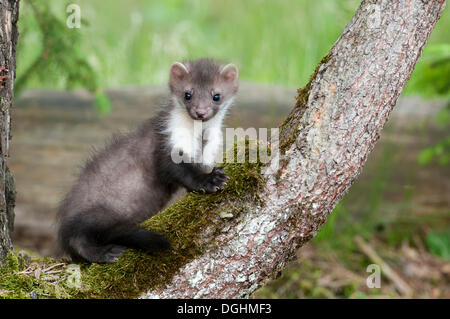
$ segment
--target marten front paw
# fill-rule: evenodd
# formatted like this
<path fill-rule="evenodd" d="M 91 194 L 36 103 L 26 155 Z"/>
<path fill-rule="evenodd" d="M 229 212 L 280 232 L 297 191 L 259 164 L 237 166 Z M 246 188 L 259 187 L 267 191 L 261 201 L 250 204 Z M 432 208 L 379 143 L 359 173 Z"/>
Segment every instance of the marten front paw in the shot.
<path fill-rule="evenodd" d="M 200 188 L 203 190 L 207 193 L 214 193 L 224 188 L 228 179 L 229 179 L 229 176 L 224 173 L 223 170 L 226 167 L 222 166 L 224 167 L 215 167 L 212 171 L 211 173 L 206 175 L 206 179 L 204 185 Z"/>

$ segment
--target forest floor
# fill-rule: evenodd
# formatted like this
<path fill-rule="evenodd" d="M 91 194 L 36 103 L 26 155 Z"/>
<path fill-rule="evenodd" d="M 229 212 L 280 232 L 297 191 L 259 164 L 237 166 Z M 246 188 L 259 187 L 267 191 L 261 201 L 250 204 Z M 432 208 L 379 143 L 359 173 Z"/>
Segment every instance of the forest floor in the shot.
<path fill-rule="evenodd" d="M 298 251 L 298 257 L 277 278 L 255 293 L 254 297 L 267 298 L 352 298 L 395 297 L 450 298 L 450 175 L 449 167 L 433 163 L 429 165 L 418 165 L 417 157 L 422 150 L 449 135 L 448 129 L 437 126 L 434 118 L 445 105 L 443 101 L 426 101 L 416 98 L 401 98 L 384 130 L 361 175 L 335 210 L 314 240 Z M 94 109 L 92 96 L 84 91 L 69 92 L 49 90 L 26 91 L 17 101 L 13 113 L 13 137 L 9 165 L 16 178 L 17 194 L 15 229 L 13 239 L 17 250 L 28 249 L 50 257 L 58 255 L 54 247 L 56 230 L 55 225 L 57 206 L 75 178 L 77 171 L 93 147 L 101 147 L 112 133 L 126 131 L 135 127 L 145 118 L 152 116 L 165 97 L 165 87 L 131 87 L 106 91 L 114 107 L 109 114 L 101 115 Z M 226 123 L 226 127 L 276 128 L 294 103 L 296 89 L 243 83 L 237 100 Z M 372 274 L 366 270 L 370 264 L 381 264 L 381 288 L 368 288 L 366 279 Z"/>

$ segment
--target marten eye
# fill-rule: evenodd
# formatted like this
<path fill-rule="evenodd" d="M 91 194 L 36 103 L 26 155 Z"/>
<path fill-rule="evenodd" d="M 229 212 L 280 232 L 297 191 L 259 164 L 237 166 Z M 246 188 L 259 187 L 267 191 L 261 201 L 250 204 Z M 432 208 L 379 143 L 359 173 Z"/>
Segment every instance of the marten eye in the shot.
<path fill-rule="evenodd" d="M 217 101 L 216 102 L 220 100 L 220 94 L 215 94 L 213 97 L 213 101 Z"/>
<path fill-rule="evenodd" d="M 185 95 L 185 100 L 191 100 L 192 96 L 189 92 L 186 92 Z"/>

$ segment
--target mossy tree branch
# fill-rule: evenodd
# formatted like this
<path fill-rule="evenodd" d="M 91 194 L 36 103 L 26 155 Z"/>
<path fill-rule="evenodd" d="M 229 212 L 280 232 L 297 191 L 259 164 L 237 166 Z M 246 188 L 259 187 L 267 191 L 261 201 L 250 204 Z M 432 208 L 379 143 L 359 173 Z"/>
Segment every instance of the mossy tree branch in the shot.
<path fill-rule="evenodd" d="M 294 257 L 297 249 L 315 235 L 320 225 L 325 222 L 329 214 L 351 185 L 360 172 L 402 90 L 409 78 L 428 38 L 445 5 L 445 0 L 375 1 L 364 0 L 355 15 L 333 47 L 317 68 L 309 83 L 298 92 L 297 104 L 281 127 L 280 142 L 282 152 L 279 171 L 269 171 L 263 175 L 265 182 L 257 197 L 264 202 L 246 203 L 247 209 L 232 221 L 214 230 L 215 236 L 202 255 L 185 264 L 171 279 L 141 295 L 147 298 L 168 298 L 199 297 L 216 298 L 246 297 L 284 267 L 289 260 Z M 238 207 L 242 200 L 232 204 Z"/>
<path fill-rule="evenodd" d="M 360 172 L 402 90 L 409 78 L 428 38 L 445 5 L 445 0 L 374 1 L 364 0 L 343 33 L 317 68 L 307 85 L 298 92 L 297 102 L 290 115 L 280 127 L 280 143 L 281 149 L 279 169 L 274 170 L 260 164 L 228 164 L 228 172 L 231 177 L 223 192 L 209 195 L 190 194 L 163 212 L 146 221 L 143 225 L 167 235 L 174 245 L 171 251 L 152 256 L 129 249 L 116 263 L 109 265 L 81 265 L 82 288 L 69 288 L 62 282 L 55 288 L 38 281 L 32 284 L 45 290 L 48 296 L 93 297 L 190 298 L 223 298 L 246 297 L 284 267 L 302 245 L 312 238 Z M 9 273 L 4 289 L 14 289 L 19 286 L 23 287 L 23 277 Z M 45 260 L 46 266 L 53 261 Z"/>

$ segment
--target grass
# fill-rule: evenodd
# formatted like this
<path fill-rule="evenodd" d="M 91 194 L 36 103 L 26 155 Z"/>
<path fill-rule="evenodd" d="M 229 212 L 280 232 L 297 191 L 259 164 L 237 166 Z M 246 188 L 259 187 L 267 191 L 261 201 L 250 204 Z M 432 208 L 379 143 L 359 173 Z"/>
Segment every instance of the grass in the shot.
<path fill-rule="evenodd" d="M 427 248 L 435 255 L 450 261 L 450 229 L 440 232 L 432 231 L 427 234 L 426 240 Z"/>
<path fill-rule="evenodd" d="M 326 0 L 283 0 L 279 1 L 263 0 L 236 1 L 222 0 L 213 1 L 197 0 L 182 0 L 154 1 L 134 0 L 126 1 L 114 0 L 106 2 L 83 0 L 69 1 L 80 5 L 82 17 L 89 24 L 70 31 L 82 33 L 82 44 L 73 50 L 81 50 L 98 74 L 100 86 L 104 88 L 131 85 L 146 85 L 166 83 L 168 79 L 168 69 L 173 61 L 203 57 L 210 57 L 226 61 L 233 61 L 239 66 L 241 79 L 254 82 L 278 84 L 299 87 L 305 83 L 317 64 L 337 39 L 361 2 L 357 0 L 330 1 Z M 18 55 L 18 77 L 33 61 L 41 45 L 36 27 L 27 5 L 23 2 L 19 24 L 20 36 Z M 447 31 L 450 27 L 447 9 L 429 40 L 429 45 L 449 42 Z M 48 0 L 55 14 L 62 19 L 66 20 L 66 1 Z M 34 81 L 29 82 L 29 87 L 39 88 L 46 87 L 64 88 L 63 81 Z M 417 85 L 412 87 L 410 91 L 417 91 Z"/>

